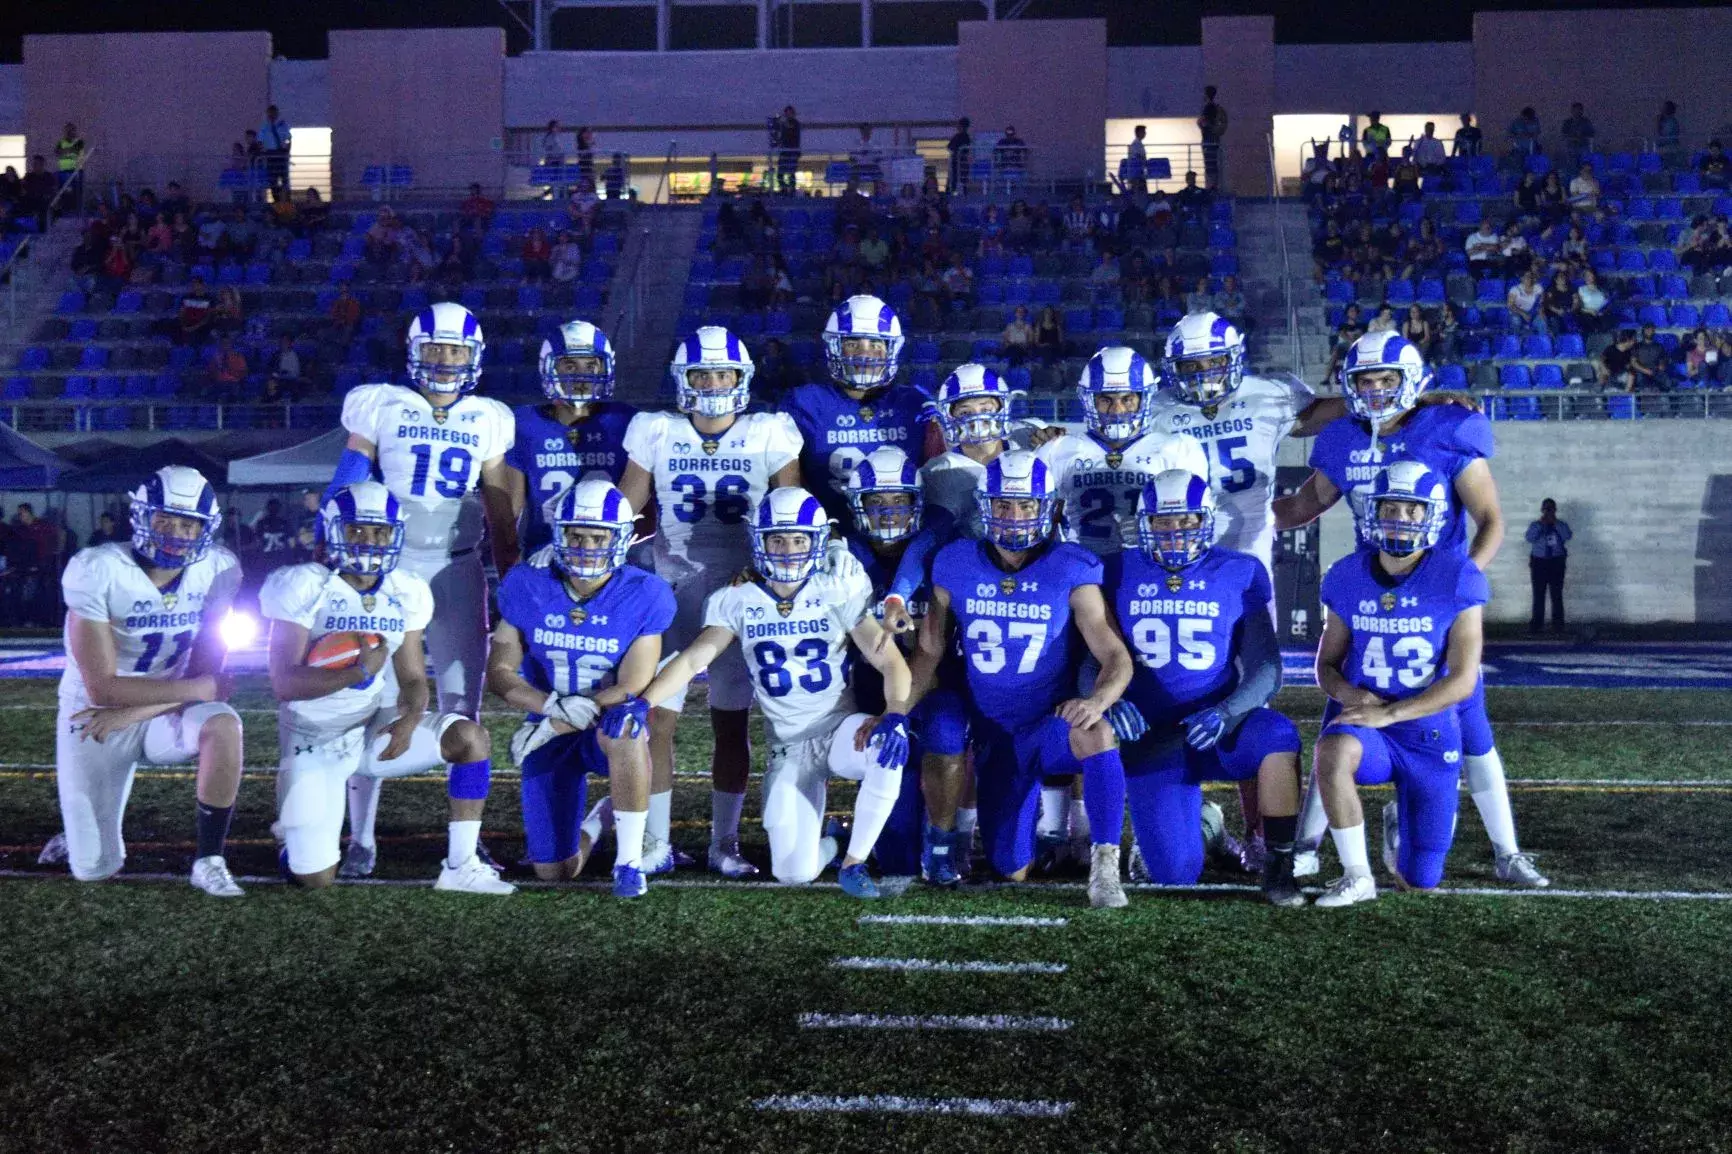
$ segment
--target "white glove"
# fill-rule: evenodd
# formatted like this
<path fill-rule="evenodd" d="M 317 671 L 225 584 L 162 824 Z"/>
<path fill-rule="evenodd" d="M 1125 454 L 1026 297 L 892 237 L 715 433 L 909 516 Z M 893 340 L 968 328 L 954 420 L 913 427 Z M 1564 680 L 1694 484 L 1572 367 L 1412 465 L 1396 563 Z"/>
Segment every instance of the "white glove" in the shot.
<path fill-rule="evenodd" d="M 557 736 L 554 731 L 551 720 L 545 718 L 537 723 L 523 722 L 514 733 L 511 742 L 511 754 L 514 762 L 520 770 L 527 757 Z"/>
<path fill-rule="evenodd" d="M 854 579 L 866 580 L 864 568 L 849 548 L 846 539 L 833 536 L 827 545 L 825 558 L 822 568 L 829 575 L 847 580 Z"/>
<path fill-rule="evenodd" d="M 600 707 L 590 698 L 580 695 L 561 695 L 554 691 L 548 695 L 540 710 L 548 719 L 560 721 L 582 731 L 592 726 L 600 713 Z"/>

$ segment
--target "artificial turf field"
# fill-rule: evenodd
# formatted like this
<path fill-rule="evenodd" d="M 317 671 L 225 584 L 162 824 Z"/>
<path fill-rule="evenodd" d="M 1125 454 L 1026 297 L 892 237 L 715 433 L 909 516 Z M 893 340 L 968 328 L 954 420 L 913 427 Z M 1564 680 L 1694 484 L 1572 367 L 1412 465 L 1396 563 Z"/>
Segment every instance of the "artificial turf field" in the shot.
<path fill-rule="evenodd" d="M 1717 898 L 1395 895 L 1347 911 L 1276 911 L 1241 891 L 1134 895 L 1129 911 L 1090 911 L 1077 884 L 973 888 L 855 903 L 832 888 L 715 887 L 682 873 L 633 904 L 586 886 L 492 900 L 377 884 L 309 894 L 258 882 L 244 901 L 215 902 L 183 883 L 80 886 L 49 870 L 0 884 L 0 1151 L 791 1151 L 1732 1150 L 1732 1071 L 1722 1025 L 1732 994 L 1732 903 Z M 1491 690 L 1522 839 L 1560 890 L 1732 893 L 1732 692 Z M 129 873 L 184 872 L 192 849 L 192 783 L 184 774 L 140 775 L 128 814 Z M 443 850 L 443 788 L 436 780 L 387 784 L 380 820 L 380 878 L 431 880 Z M 0 777 L 0 868 L 26 872 L 58 822 L 51 773 L 9 768 Z M 0 695 L 0 758 L 15 766 L 52 761 L 52 681 L 12 680 Z M 239 874 L 272 875 L 270 778 L 244 781 L 229 858 Z M 858 1095 L 974 1100 L 977 1114 L 944 1116 L 765 1109 L 760 1105 L 824 1105 Z M 1465 797 L 1449 886 L 1496 888 L 1479 819 Z M 700 856 L 707 837 L 707 781 L 681 778 L 674 840 Z M 513 780 L 498 777 L 485 836 L 497 859 L 521 853 Z M 802 1026 L 804 1015 L 960 1016 L 918 1029 Z M 1043 925 L 860 924 L 861 915 L 1032 918 Z M 694 709 L 681 732 L 680 770 L 703 771 L 708 727 Z M 271 715 L 247 712 L 249 767 L 275 761 Z M 848 958 L 987 963 L 1000 969 L 882 970 Z M 1288 689 L 1278 704 L 1299 719 L 1317 717 L 1317 691 Z M 767 866 L 754 797 L 747 803 L 747 853 Z M 235 704 L 268 710 L 262 682 L 251 680 Z M 512 719 L 494 716 L 495 748 L 503 749 Z M 1245 883 L 1243 875 L 1211 870 L 1204 882 Z M 606 878 L 607 842 L 590 875 Z"/>

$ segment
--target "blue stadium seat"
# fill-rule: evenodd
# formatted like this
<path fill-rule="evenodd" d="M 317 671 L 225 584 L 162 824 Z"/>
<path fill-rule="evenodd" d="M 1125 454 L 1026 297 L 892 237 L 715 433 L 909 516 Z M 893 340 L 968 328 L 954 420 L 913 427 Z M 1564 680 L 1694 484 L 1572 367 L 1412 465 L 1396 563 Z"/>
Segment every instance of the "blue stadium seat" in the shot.
<path fill-rule="evenodd" d="M 1458 364 L 1447 364 L 1440 367 L 1437 371 L 1437 388 L 1444 390 L 1467 390 L 1469 384 L 1465 368 Z"/>
<path fill-rule="evenodd" d="M 1705 308 L 1702 320 L 1705 325 L 1715 328 L 1723 328 L 1732 327 L 1732 312 L 1724 303 L 1716 301 Z"/>
<path fill-rule="evenodd" d="M 1668 323 L 1666 309 L 1661 305 L 1648 304 L 1640 307 L 1637 313 L 1637 321 L 1641 324 L 1652 324 L 1656 326 L 1663 326 Z"/>
<path fill-rule="evenodd" d="M 152 379 L 151 390 L 152 396 L 156 398 L 167 398 L 175 396 L 179 391 L 181 379 L 179 374 L 171 370 L 165 370 Z"/>
<path fill-rule="evenodd" d="M 517 308 L 522 311 L 537 312 L 543 308 L 543 293 L 539 286 L 531 284 L 519 286 L 516 293 Z"/>
<path fill-rule="evenodd" d="M 1606 397 L 1606 407 L 1608 416 L 1615 420 L 1631 420 L 1640 419 L 1635 397 L 1627 394 L 1614 394 Z"/>
<path fill-rule="evenodd" d="M 785 337 L 791 335 L 793 330 L 792 315 L 786 310 L 779 309 L 766 312 L 764 320 L 764 330 L 766 335 L 770 336 Z"/>
<path fill-rule="evenodd" d="M 1627 206 L 1626 215 L 1627 219 L 1637 221 L 1646 221 L 1656 219 L 1657 213 L 1656 204 L 1651 198 L 1639 197 L 1631 200 Z"/>
<path fill-rule="evenodd" d="M 75 290 L 68 290 L 62 294 L 56 307 L 56 312 L 62 315 L 80 313 L 86 309 L 86 298 L 82 292 Z"/>
<path fill-rule="evenodd" d="M 1573 358 L 1580 359 L 1586 356 L 1583 338 L 1579 333 L 1565 333 L 1558 336 L 1556 343 L 1557 347 L 1557 356 L 1561 358 Z"/>
<path fill-rule="evenodd" d="M 109 357 L 109 351 L 106 347 L 92 346 L 82 349 L 79 361 L 79 368 L 85 370 L 99 370 L 106 367 Z"/>
<path fill-rule="evenodd" d="M 1353 303 L 1357 298 L 1357 291 L 1353 283 L 1345 280 L 1329 280 L 1324 287 L 1324 296 L 1327 301 L 1343 305 Z"/>
<path fill-rule="evenodd" d="M 1014 278 L 1033 278 L 1035 270 L 1032 257 L 1025 255 L 1012 256 L 1009 262 L 1009 275 Z"/>
<path fill-rule="evenodd" d="M 466 308 L 473 312 L 479 313 L 486 308 L 486 297 L 484 292 L 477 288 L 469 288 L 463 290 L 458 301 Z"/>
<path fill-rule="evenodd" d="M 1531 359 L 1545 359 L 1553 356 L 1553 348 L 1551 338 L 1543 334 L 1530 334 L 1523 340 L 1521 356 Z"/>
<path fill-rule="evenodd" d="M 1103 306 L 1095 310 L 1095 323 L 1098 330 L 1113 332 L 1121 330 L 1125 327 L 1125 319 L 1123 309 L 1116 306 Z"/>
<path fill-rule="evenodd" d="M 70 399 L 80 399 L 89 398 L 93 392 L 94 383 L 91 377 L 84 375 L 72 375 L 64 379 L 63 390 L 63 396 Z"/>
<path fill-rule="evenodd" d="M 1405 307 L 1415 302 L 1416 295 L 1413 283 L 1409 280 L 1403 279 L 1397 279 L 1389 282 L 1386 288 L 1385 298 L 1388 303 L 1400 307 Z"/>
<path fill-rule="evenodd" d="M 151 395 L 152 379 L 149 375 L 139 374 L 126 377 L 122 387 L 122 396 L 129 399 L 145 399 Z"/>
<path fill-rule="evenodd" d="M 1645 299 L 1654 297 L 1658 293 L 1656 277 L 1644 274 L 1631 277 L 1625 280 L 1624 284 L 1629 297 L 1637 299 Z"/>
<path fill-rule="evenodd" d="M 1524 364 L 1503 364 L 1499 370 L 1499 379 L 1501 387 L 1508 389 L 1527 389 L 1532 387 L 1532 379 L 1529 367 Z"/>
<path fill-rule="evenodd" d="M 311 240 L 304 238 L 296 238 L 291 240 L 285 250 L 286 259 L 292 262 L 302 262 L 312 259 L 313 251 Z"/>
<path fill-rule="evenodd" d="M 1677 300 L 1685 300 L 1691 296 L 1686 278 L 1674 273 L 1662 275 L 1659 279 L 1658 295 L 1663 298 Z"/>
<path fill-rule="evenodd" d="M 1561 366 L 1549 363 L 1535 366 L 1532 374 L 1533 388 L 1564 388 L 1565 384 Z"/>
<path fill-rule="evenodd" d="M 938 343 L 929 339 L 920 339 L 913 342 L 910 349 L 910 361 L 916 365 L 936 365 L 941 358 L 941 348 Z"/>
<path fill-rule="evenodd" d="M 1648 264 L 1641 249 L 1624 249 L 1619 251 L 1617 268 L 1621 271 L 1628 272 L 1642 272 L 1648 268 Z"/>
<path fill-rule="evenodd" d="M 1616 271 L 1618 264 L 1618 256 L 1616 250 L 1608 248 L 1593 248 L 1589 254 L 1589 265 L 1598 273 L 1607 273 Z"/>
<path fill-rule="evenodd" d="M 1482 302 L 1490 302 L 1501 303 L 1506 299 L 1507 289 L 1503 280 L 1496 278 L 1486 278 L 1477 282 L 1476 291 L 1477 299 Z"/>
<path fill-rule="evenodd" d="M 1658 272 L 1668 272 L 1675 271 L 1678 267 L 1676 255 L 1670 249 L 1658 248 L 1649 253 L 1648 268 Z"/>
<path fill-rule="evenodd" d="M 1494 354 L 1498 359 L 1509 359 L 1518 358 L 1523 355 L 1521 338 L 1515 334 L 1504 334 L 1499 338 Z"/>
<path fill-rule="evenodd" d="M 135 314 L 142 311 L 144 304 L 144 297 L 142 293 L 136 290 L 129 289 L 121 292 L 117 297 L 114 308 L 115 313 L 123 315 Z"/>
<path fill-rule="evenodd" d="M 1684 304 L 1672 306 L 1669 313 L 1669 322 L 1673 327 L 1694 328 L 1700 323 L 1701 317 L 1699 310 L 1694 305 Z"/>
<path fill-rule="evenodd" d="M 0 398 L 9 401 L 29 400 L 31 393 L 31 381 L 29 377 L 21 376 L 13 376 L 6 379 L 3 392 L 0 392 Z"/>
<path fill-rule="evenodd" d="M 92 317 L 78 317 L 72 321 L 68 333 L 68 340 L 79 342 L 87 342 L 97 340 L 99 329 L 97 320 Z"/>
<path fill-rule="evenodd" d="M 1073 307 L 1063 310 L 1064 326 L 1066 330 L 1079 333 L 1092 331 L 1094 327 L 1094 318 L 1092 310 L 1087 307 Z"/>
<path fill-rule="evenodd" d="M 250 286 L 262 286 L 271 283 L 273 276 L 273 268 L 268 262 L 260 261 L 255 261 L 248 264 L 245 269 L 245 283 Z"/>
<path fill-rule="evenodd" d="M 1446 302 L 1446 287 L 1444 281 L 1434 278 L 1424 278 L 1419 283 L 1416 299 L 1421 305 L 1440 306 Z"/>
<path fill-rule="evenodd" d="M 1636 167 L 1638 172 L 1644 174 L 1656 174 L 1662 171 L 1663 165 L 1663 159 L 1658 152 L 1645 152 L 1638 154 Z"/>

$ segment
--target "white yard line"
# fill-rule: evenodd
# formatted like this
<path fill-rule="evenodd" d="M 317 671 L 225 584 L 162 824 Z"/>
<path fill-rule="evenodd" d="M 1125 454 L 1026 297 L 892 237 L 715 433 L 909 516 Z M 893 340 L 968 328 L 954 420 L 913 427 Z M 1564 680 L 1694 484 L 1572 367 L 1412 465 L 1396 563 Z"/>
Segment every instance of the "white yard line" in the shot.
<path fill-rule="evenodd" d="M 798 1024 L 805 1029 L 856 1029 L 947 1030 L 986 1032 L 1061 1032 L 1071 1029 L 1071 1021 L 1057 1017 L 996 1014 L 990 1015 L 895 1015 L 860 1013 L 837 1014 L 809 1012 L 798 1015 Z"/>
<path fill-rule="evenodd" d="M 997 927 L 1062 927 L 1068 924 L 1067 919 L 1054 917 L 982 916 L 910 915 L 866 915 L 857 919 L 857 924 L 906 925 L 978 926 Z"/>
<path fill-rule="evenodd" d="M 754 1107 L 761 1111 L 844 1113 L 882 1113 L 940 1115 L 986 1118 L 1063 1118 L 1074 1109 L 1074 1102 L 1060 1101 L 970 1098 L 928 1098 L 881 1095 L 840 1096 L 807 1094 L 783 1094 L 755 1100 Z"/>
<path fill-rule="evenodd" d="M 1061 974 L 1067 971 L 1067 964 L 1046 962 L 998 962 L 971 960 L 955 961 L 911 958 L 867 957 L 840 957 L 832 960 L 831 967 L 845 970 L 988 974 L 1020 974 L 1024 973 Z"/>

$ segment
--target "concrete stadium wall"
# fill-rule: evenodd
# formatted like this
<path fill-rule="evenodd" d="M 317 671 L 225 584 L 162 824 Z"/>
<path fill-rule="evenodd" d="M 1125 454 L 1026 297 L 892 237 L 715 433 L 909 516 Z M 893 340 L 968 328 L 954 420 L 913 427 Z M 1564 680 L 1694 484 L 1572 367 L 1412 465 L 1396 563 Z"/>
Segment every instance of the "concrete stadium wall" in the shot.
<path fill-rule="evenodd" d="M 331 122 L 330 66 L 328 60 L 292 60 L 279 58 L 271 61 L 269 74 L 270 98 L 293 129 L 299 126 L 329 126 Z"/>
<path fill-rule="evenodd" d="M 1474 44 L 1460 43 L 1395 44 L 1275 45 L 1276 112 L 1280 114 L 1318 112 L 1363 114 L 1374 108 L 1389 114 L 1474 111 Z M 1456 122 L 1439 125 L 1439 134 L 1447 140 Z"/>
<path fill-rule="evenodd" d="M 1235 196 L 1269 195 L 1270 171 L 1267 136 L 1276 111 L 1274 20 L 1272 16 L 1206 17 L 1202 22 L 1204 84 L 1218 87 L 1218 101 L 1228 114 L 1227 130 L 1221 145 L 1221 177 L 1228 192 Z M 1197 112 L 1202 109 L 1201 93 L 1195 95 Z"/>
<path fill-rule="evenodd" d="M 975 21 L 959 24 L 958 86 L 963 113 L 973 118 L 975 129 L 996 132 L 1013 125 L 1031 149 L 1031 172 L 1060 175 L 1096 170 L 1104 151 L 1108 83 L 1105 20 L 1043 20 L 1039 21 Z"/>

